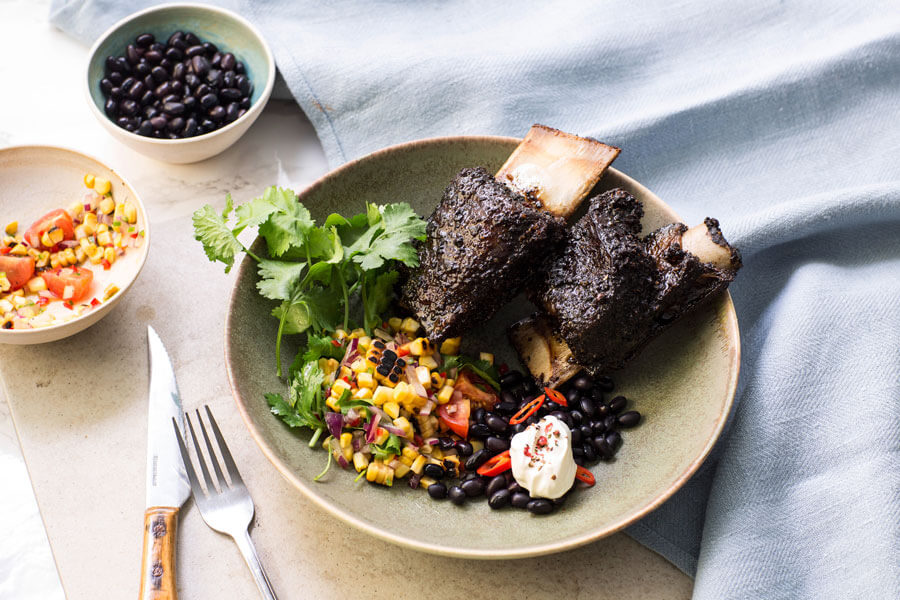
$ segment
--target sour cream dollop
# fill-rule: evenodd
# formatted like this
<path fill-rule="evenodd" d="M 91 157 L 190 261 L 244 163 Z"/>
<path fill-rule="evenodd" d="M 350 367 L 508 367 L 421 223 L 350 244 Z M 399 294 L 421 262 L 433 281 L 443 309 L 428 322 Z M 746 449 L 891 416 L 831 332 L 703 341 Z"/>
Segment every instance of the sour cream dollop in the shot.
<path fill-rule="evenodd" d="M 523 431 L 512 437 L 510 451 L 512 472 L 516 481 L 530 492 L 531 496 L 555 499 L 564 495 L 573 485 L 577 468 L 573 455 L 571 441 L 571 431 L 565 423 L 553 416 L 546 416 L 538 422 L 529 426 Z"/>

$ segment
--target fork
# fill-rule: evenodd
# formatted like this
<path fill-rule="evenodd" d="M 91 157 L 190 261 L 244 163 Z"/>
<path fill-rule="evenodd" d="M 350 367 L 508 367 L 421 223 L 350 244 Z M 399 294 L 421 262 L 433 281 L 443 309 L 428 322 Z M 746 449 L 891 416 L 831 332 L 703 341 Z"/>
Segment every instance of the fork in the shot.
<path fill-rule="evenodd" d="M 185 441 L 174 418 L 173 424 L 182 457 L 196 503 L 205 522 L 214 530 L 231 536 L 235 542 L 254 577 L 261 594 L 267 600 L 278 600 L 260 561 L 248 530 L 254 514 L 253 501 L 244 483 L 218 426 L 208 406 L 204 406 L 217 448 L 228 474 L 229 484 L 225 478 L 199 410 L 195 413 L 215 476 L 215 483 L 209 471 L 189 414 L 185 412 L 185 420 L 189 429 L 205 484 L 205 489 L 201 486 Z"/>

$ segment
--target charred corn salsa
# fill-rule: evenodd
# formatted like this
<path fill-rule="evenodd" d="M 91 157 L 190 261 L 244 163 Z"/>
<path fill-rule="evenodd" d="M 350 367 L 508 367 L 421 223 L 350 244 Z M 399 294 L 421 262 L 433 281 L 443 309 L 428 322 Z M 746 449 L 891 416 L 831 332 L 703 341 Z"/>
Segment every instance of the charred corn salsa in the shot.
<path fill-rule="evenodd" d="M 448 339 L 438 346 L 419 334 L 421 325 L 412 318 L 391 318 L 369 335 L 363 328 L 347 332 L 340 329 L 331 334 L 328 344 L 334 349 L 331 357 L 321 357 L 314 364 L 308 363 L 300 379 L 304 380 L 317 370 L 321 384 L 311 392 L 323 397 L 323 428 L 314 435 L 311 446 L 324 434 L 323 447 L 330 452 L 328 464 L 334 459 L 342 468 L 352 468 L 369 482 L 389 486 L 399 479 L 408 478 L 410 486 L 427 489 L 439 479 L 461 476 L 461 458 L 455 443 L 466 443 L 470 409 L 482 405 L 493 406 L 498 400 L 491 374 L 493 357 L 484 353 L 478 361 L 459 358 L 460 338 Z M 284 416 L 287 407 L 279 406 L 280 397 L 270 398 L 274 413 Z M 472 440 L 470 452 L 481 449 L 481 442 Z M 486 380 L 474 372 L 481 371 Z"/>
<path fill-rule="evenodd" d="M 44 215 L 22 233 L 16 220 L 5 225 L 0 246 L 0 327 L 7 329 L 26 329 L 44 327 L 75 318 L 112 298 L 119 290 L 115 284 L 110 284 L 101 291 L 95 289 L 93 269 L 109 270 L 115 262 L 131 248 L 141 247 L 145 234 L 138 224 L 138 211 L 135 204 L 127 200 L 119 201 L 113 197 L 110 180 L 86 173 L 83 183 L 88 191 L 81 200 L 74 202 L 66 209 L 57 209 Z"/>

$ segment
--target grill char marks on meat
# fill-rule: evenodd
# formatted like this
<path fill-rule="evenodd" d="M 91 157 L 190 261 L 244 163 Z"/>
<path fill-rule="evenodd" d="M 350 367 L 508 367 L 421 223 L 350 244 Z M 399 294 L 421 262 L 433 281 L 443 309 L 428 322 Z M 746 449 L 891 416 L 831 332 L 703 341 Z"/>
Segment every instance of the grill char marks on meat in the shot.
<path fill-rule="evenodd" d="M 546 312 L 554 328 L 567 343 L 577 361 L 582 365 L 601 364 L 616 367 L 628 357 L 621 356 L 621 348 L 633 347 L 642 339 L 646 326 L 644 322 L 654 299 L 654 264 L 640 238 L 642 207 L 627 191 L 616 189 L 591 199 L 587 214 L 571 227 L 568 241 L 547 268 L 544 279 L 531 295 L 531 299 Z"/>
<path fill-rule="evenodd" d="M 595 375 L 621 368 L 651 340 L 706 299 L 727 287 L 741 265 L 740 253 L 726 242 L 715 219 L 706 219 L 703 224 L 689 229 L 682 223 L 668 225 L 640 239 L 641 204 L 624 190 L 612 190 L 592 199 L 588 212 L 573 228 L 563 248 L 547 268 L 544 282 L 536 287 L 530 298 L 544 311 L 512 326 L 508 334 L 535 378 L 553 386 L 561 384 L 582 368 Z"/>
<path fill-rule="evenodd" d="M 515 295 L 536 270 L 535 261 L 552 253 L 563 236 L 564 221 L 541 209 L 539 203 L 513 192 L 482 167 L 462 170 L 444 192 L 441 202 L 429 219 L 426 239 L 419 248 L 420 265 L 411 272 L 402 289 L 402 301 L 417 315 L 431 338 L 436 341 L 460 335 L 472 326 L 488 318 Z"/>

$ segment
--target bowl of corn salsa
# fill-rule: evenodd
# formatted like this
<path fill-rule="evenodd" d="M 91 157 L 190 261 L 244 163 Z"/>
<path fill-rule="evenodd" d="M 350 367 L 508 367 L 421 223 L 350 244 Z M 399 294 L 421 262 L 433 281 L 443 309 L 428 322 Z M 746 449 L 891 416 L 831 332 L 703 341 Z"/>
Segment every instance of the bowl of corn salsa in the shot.
<path fill-rule="evenodd" d="M 137 278 L 147 258 L 150 239 L 146 212 L 136 192 L 121 176 L 98 160 L 69 149 L 47 146 L 18 146 L 0 150 L 0 344 L 33 344 L 59 340 L 84 330 L 110 312 Z"/>

